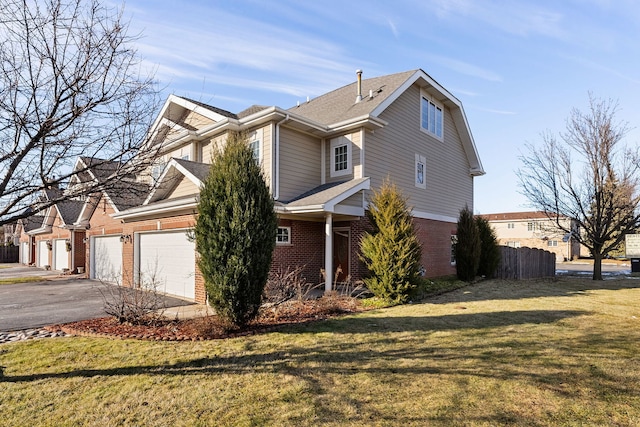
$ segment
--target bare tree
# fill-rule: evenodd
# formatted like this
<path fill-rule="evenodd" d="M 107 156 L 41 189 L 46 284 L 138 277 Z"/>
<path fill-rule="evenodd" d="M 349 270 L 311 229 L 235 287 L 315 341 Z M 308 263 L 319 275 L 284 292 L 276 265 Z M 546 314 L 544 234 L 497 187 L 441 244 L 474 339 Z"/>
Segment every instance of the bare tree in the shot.
<path fill-rule="evenodd" d="M 85 157 L 84 168 L 74 170 L 77 175 L 104 165 L 111 172 L 98 180 L 90 180 L 83 185 L 75 185 L 50 200 L 41 200 L 38 209 L 44 209 L 63 200 L 105 189 L 125 178 L 129 179 L 146 168 L 153 155 L 144 141 L 158 106 L 158 93 L 153 77 L 144 75 L 137 52 L 133 47 L 136 37 L 127 34 L 128 26 L 123 20 L 122 10 L 103 5 L 97 0 L 7 0 L 0 9 L 0 225 L 29 215 L 26 209 L 45 188 L 69 183 L 77 157 Z"/>
<path fill-rule="evenodd" d="M 590 94 L 589 112 L 584 113 L 574 108 L 567 122 L 566 131 L 557 137 L 549 133 L 543 134 L 541 146 L 527 145 L 528 154 L 521 157 L 523 166 L 517 171 L 522 194 L 526 196 L 534 207 L 545 212 L 556 225 L 590 250 L 594 260 L 593 280 L 602 280 L 601 260 L 623 242 L 625 234 L 633 232 L 640 223 L 639 203 L 640 153 L 637 147 L 631 148 L 623 145 L 622 141 L 628 131 L 627 124 L 615 121 L 618 104 L 609 100 L 596 99 Z M 570 228 L 561 216 L 574 218 L 580 230 Z"/>

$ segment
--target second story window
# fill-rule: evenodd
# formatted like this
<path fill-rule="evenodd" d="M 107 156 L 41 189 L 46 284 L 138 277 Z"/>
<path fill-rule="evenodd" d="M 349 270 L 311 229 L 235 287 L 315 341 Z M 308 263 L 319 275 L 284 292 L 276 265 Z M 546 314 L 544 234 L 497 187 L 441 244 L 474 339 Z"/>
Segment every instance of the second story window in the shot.
<path fill-rule="evenodd" d="M 515 228 L 515 224 L 513 223 L 508 223 L 507 226 L 508 229 L 513 229 Z"/>
<path fill-rule="evenodd" d="M 340 137 L 331 140 L 330 152 L 331 160 L 331 164 L 330 177 L 347 175 L 352 173 L 351 154 L 351 142 L 345 137 Z"/>
<path fill-rule="evenodd" d="M 253 157 L 256 162 L 259 163 L 260 161 L 260 140 L 250 141 L 249 145 L 253 153 Z"/>
<path fill-rule="evenodd" d="M 335 171 L 337 172 L 346 170 L 348 166 L 348 148 L 346 144 L 335 147 L 334 151 L 335 159 Z"/>
<path fill-rule="evenodd" d="M 433 135 L 439 139 L 443 139 L 443 107 L 436 102 L 422 95 L 421 100 L 421 129 Z"/>
<path fill-rule="evenodd" d="M 152 166 L 151 174 L 154 181 L 157 181 L 162 173 L 166 165 L 166 163 L 162 160 L 161 160 L 157 162 Z"/>

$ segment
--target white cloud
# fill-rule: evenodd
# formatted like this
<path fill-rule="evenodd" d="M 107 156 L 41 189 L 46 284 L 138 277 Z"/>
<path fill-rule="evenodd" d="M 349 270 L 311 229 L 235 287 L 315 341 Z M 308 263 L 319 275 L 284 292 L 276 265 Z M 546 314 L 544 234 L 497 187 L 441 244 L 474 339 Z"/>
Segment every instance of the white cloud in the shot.
<path fill-rule="evenodd" d="M 520 36 L 538 35 L 558 39 L 566 39 L 568 35 L 563 13 L 543 8 L 535 3 L 530 4 L 512 1 L 506 2 L 466 0 L 432 0 L 430 7 L 435 7 L 435 13 L 440 19 L 447 20 L 463 18 L 481 21 L 507 33 Z"/>

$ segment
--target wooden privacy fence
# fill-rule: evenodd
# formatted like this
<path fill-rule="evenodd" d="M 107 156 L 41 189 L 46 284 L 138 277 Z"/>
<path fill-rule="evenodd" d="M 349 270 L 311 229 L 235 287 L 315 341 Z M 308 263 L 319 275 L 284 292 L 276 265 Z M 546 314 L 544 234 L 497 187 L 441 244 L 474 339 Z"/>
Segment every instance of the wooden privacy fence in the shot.
<path fill-rule="evenodd" d="M 19 246 L 0 246 L 0 262 L 5 263 L 15 263 L 19 262 Z"/>
<path fill-rule="evenodd" d="M 496 270 L 494 277 L 505 279 L 526 279 L 555 276 L 556 258 L 555 254 L 544 250 L 525 247 L 519 248 L 500 246 L 501 254 L 501 261 Z"/>

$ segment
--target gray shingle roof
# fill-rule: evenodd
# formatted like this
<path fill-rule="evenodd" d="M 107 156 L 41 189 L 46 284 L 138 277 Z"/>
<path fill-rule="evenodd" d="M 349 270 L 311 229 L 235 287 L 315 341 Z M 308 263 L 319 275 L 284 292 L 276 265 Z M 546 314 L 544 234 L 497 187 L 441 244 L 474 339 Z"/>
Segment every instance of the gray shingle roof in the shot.
<path fill-rule="evenodd" d="M 45 217 L 44 215 L 33 215 L 28 217 L 21 220 L 22 222 L 24 231 L 27 232 L 37 229 L 43 226 L 43 224 Z"/>
<path fill-rule="evenodd" d="M 133 207 L 142 205 L 142 204 L 149 194 L 151 187 L 145 183 L 137 182 L 125 182 L 123 181 L 118 183 L 118 185 L 105 191 L 115 206 L 120 211 Z"/>
<path fill-rule="evenodd" d="M 207 109 L 223 116 L 230 118 L 237 119 L 238 117 L 237 115 L 233 113 L 207 104 L 202 102 L 191 99 L 186 97 L 180 96 L 180 98 L 184 99 L 197 105 Z"/>
<path fill-rule="evenodd" d="M 289 207 L 322 205 L 332 200 L 358 185 L 368 180 L 370 178 L 360 178 L 351 180 L 325 184 L 319 186 L 298 196 L 290 201 L 282 203 Z"/>
<path fill-rule="evenodd" d="M 102 182 L 108 178 L 117 171 L 120 166 L 120 162 L 112 161 L 93 157 L 81 157 L 81 159 L 90 169 L 98 180 Z"/>
<path fill-rule="evenodd" d="M 362 80 L 362 93 L 363 99 L 359 103 L 355 103 L 357 92 L 355 82 L 320 96 L 298 106 L 288 110 L 308 118 L 314 121 L 327 125 L 340 122 L 369 114 L 397 89 L 419 70 L 411 70 L 406 72 L 371 78 Z M 369 90 L 373 91 L 373 98 L 369 97 Z"/>
<path fill-rule="evenodd" d="M 259 105 L 253 105 L 238 113 L 237 115 L 239 119 L 246 117 L 261 111 L 270 107 Z"/>
<path fill-rule="evenodd" d="M 210 164 L 203 163 L 190 161 L 182 159 L 174 158 L 175 161 L 196 177 L 201 181 L 204 181 L 207 177 L 209 173 L 211 166 Z"/>

